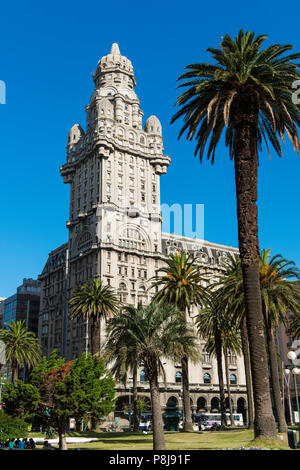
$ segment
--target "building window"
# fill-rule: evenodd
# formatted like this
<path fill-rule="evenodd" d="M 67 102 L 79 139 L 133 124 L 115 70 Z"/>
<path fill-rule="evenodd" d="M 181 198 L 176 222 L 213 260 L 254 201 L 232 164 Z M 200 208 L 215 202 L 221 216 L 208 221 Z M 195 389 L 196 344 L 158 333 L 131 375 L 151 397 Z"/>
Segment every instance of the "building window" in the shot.
<path fill-rule="evenodd" d="M 230 384 L 232 385 L 236 385 L 237 383 L 237 378 L 235 374 L 231 374 L 230 377 Z"/>
<path fill-rule="evenodd" d="M 209 373 L 205 373 L 203 377 L 203 380 L 205 384 L 210 384 L 211 382 L 211 377 Z"/>
<path fill-rule="evenodd" d="M 211 359 L 209 354 L 205 352 L 202 355 L 202 363 L 206 364 L 210 364 L 211 363 Z"/>
<path fill-rule="evenodd" d="M 146 382 L 147 380 L 147 378 L 145 370 L 141 370 L 143 371 L 140 371 L 140 382 Z"/>
<path fill-rule="evenodd" d="M 175 377 L 175 382 L 177 383 L 181 383 L 182 381 L 182 373 L 180 372 L 176 372 Z"/>

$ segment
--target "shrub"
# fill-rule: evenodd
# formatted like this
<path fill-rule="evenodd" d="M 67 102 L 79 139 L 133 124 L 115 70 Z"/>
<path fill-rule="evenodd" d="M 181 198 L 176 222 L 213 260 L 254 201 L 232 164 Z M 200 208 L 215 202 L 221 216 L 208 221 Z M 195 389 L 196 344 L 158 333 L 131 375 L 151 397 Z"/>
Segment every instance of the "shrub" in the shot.
<path fill-rule="evenodd" d="M 8 439 L 12 438 L 16 439 L 17 438 L 23 438 L 27 436 L 27 424 L 22 420 L 18 418 L 9 416 L 2 410 L 0 410 L 0 442 L 4 442 Z"/>

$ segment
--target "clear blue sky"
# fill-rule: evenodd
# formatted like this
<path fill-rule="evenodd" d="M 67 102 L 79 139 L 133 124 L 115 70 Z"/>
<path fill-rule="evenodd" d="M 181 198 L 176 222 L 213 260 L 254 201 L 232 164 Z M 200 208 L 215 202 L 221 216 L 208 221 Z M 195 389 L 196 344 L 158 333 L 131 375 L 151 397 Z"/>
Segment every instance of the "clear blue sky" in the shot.
<path fill-rule="evenodd" d="M 237 247 L 236 203 L 233 165 L 224 146 L 219 148 L 214 166 L 205 161 L 202 165 L 193 155 L 195 143 L 177 139 L 180 123 L 169 126 L 177 93 L 175 80 L 183 71 L 185 64 L 209 60 L 206 47 L 217 47 L 223 34 L 236 35 L 240 28 L 269 35 L 268 43 L 294 44 L 296 52 L 300 52 L 299 9 L 296 4 L 288 7 L 281 3 L 262 0 L 249 3 L 238 1 L 218 1 L 211 2 L 166 0 L 149 2 L 61 1 L 54 0 L 47 3 L 34 1 L 3 3 L 1 7 L 0 43 L 1 47 L 0 80 L 5 81 L 7 88 L 7 105 L 0 105 L 0 154 L 1 158 L 0 211 L 0 296 L 8 296 L 14 293 L 24 277 L 36 277 L 42 270 L 49 252 L 67 240 L 68 235 L 65 223 L 68 218 L 69 186 L 63 184 L 58 167 L 65 162 L 68 130 L 78 121 L 85 129 L 85 107 L 94 88 L 91 73 L 95 71 L 98 60 L 108 53 L 113 42 L 118 42 L 122 53 L 132 60 L 137 82 L 136 90 L 146 117 L 156 114 L 162 122 L 165 152 L 173 158 L 167 176 L 162 177 L 161 194 L 163 203 L 205 204 L 205 239 Z M 271 163 L 265 150 L 260 156 L 258 201 L 260 227 L 259 232 L 261 248 L 272 248 L 272 253 L 279 253 L 300 265 L 299 177 L 300 173 L 300 160 L 287 143 L 282 160 L 273 154 Z"/>

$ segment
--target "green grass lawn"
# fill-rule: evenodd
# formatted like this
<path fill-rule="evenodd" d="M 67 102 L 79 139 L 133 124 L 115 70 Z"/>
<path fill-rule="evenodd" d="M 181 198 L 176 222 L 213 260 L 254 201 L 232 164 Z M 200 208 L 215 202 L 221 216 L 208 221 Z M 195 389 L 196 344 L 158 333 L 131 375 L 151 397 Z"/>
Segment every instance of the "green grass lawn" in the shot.
<path fill-rule="evenodd" d="M 233 430 L 229 431 L 206 432 L 200 433 L 186 433 L 182 432 L 176 433 L 165 433 L 166 446 L 166 450 L 210 450 L 237 449 L 241 447 L 249 447 L 273 449 L 289 450 L 286 436 L 283 435 L 283 440 L 276 439 L 275 441 L 265 441 L 259 440 L 253 441 L 254 436 L 253 431 L 247 430 Z M 126 450 L 130 451 L 135 450 L 153 450 L 152 434 L 132 433 L 115 433 L 93 432 L 86 433 L 72 432 L 67 435 L 71 437 L 79 436 L 84 437 L 96 437 L 100 440 L 96 442 L 72 444 L 68 444 L 69 449 L 79 448 L 83 450 Z"/>

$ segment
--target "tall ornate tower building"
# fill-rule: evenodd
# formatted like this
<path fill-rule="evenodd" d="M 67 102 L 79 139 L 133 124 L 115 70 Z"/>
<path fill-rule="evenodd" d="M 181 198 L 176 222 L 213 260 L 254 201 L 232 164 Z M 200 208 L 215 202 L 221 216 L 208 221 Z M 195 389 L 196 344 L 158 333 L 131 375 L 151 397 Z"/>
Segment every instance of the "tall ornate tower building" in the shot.
<path fill-rule="evenodd" d="M 54 348 L 69 360 L 76 357 L 89 348 L 89 337 L 87 325 L 82 319 L 68 320 L 68 302 L 73 288 L 79 286 L 90 278 L 99 277 L 117 291 L 121 301 L 129 304 L 146 303 L 150 301 L 149 280 L 163 263 L 166 256 L 174 249 L 194 250 L 205 270 L 213 276 L 220 272 L 220 259 L 228 253 L 238 253 L 235 248 L 161 232 L 160 191 L 160 176 L 166 173 L 171 160 L 164 152 L 161 124 L 156 116 L 150 116 L 143 125 L 143 113 L 135 89 L 136 82 L 131 61 L 121 55 L 118 45 L 113 43 L 110 53 L 99 61 L 94 78 L 95 87 L 89 103 L 86 107 L 86 132 L 76 123 L 69 132 L 67 147 L 67 161 L 60 169 L 64 182 L 70 185 L 70 205 L 67 225 L 69 232 L 68 242 L 51 252 L 40 278 L 42 287 L 39 332 L 44 354 L 49 355 Z M 200 398 L 201 386 L 205 387 L 205 393 L 214 392 L 218 378 L 212 361 L 203 350 L 204 363 L 191 370 L 191 382 L 195 388 L 195 405 Z M 165 392 L 166 398 L 180 392 L 180 371 L 170 364 L 167 368 L 167 374 L 171 389 Z M 242 362 L 239 358 L 231 366 L 242 399 L 245 395 L 245 380 Z M 147 386 L 140 377 L 140 386 L 147 394 Z M 105 337 L 105 325 L 100 329 Z"/>

